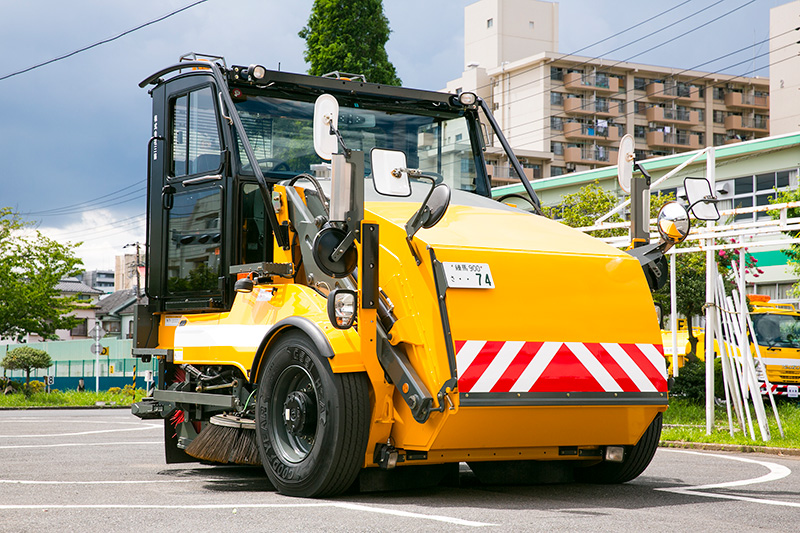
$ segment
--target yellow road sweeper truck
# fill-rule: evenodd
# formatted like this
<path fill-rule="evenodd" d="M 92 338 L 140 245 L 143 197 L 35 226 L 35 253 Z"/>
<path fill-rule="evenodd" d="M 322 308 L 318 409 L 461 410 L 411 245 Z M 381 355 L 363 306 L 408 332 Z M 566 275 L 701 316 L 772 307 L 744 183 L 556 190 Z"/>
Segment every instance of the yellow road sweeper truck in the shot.
<path fill-rule="evenodd" d="M 650 286 L 662 277 L 664 241 L 623 252 L 539 214 L 539 199 L 525 179 L 533 214 L 492 200 L 484 156 L 488 133 L 500 144 L 518 176 L 525 176 L 484 100 L 469 92 L 458 95 L 371 84 L 357 78 L 318 77 L 270 71 L 259 65 L 228 66 L 223 58 L 191 56 L 146 78 L 154 106 L 148 156 L 146 299 L 137 307 L 134 356 L 158 361 L 157 384 L 152 396 L 132 406 L 139 418 L 164 420 L 166 460 L 261 464 L 278 492 L 309 497 L 337 494 L 355 485 L 367 491 L 448 479 L 466 461 L 481 481 L 519 483 L 578 479 L 612 484 L 632 480 L 646 468 L 656 450 L 668 397 L 665 364 Z M 665 212 L 663 226 L 689 228 L 685 209 Z"/>

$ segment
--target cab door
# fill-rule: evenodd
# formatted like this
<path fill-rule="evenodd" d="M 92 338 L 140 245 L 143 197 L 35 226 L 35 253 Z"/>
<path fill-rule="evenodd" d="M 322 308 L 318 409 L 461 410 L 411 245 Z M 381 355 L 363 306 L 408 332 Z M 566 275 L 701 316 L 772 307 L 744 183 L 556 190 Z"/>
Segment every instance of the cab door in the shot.
<path fill-rule="evenodd" d="M 227 221 L 230 174 L 227 140 L 231 135 L 221 120 L 216 87 L 209 76 L 191 75 L 172 80 L 154 89 L 154 133 L 164 139 L 156 141 L 151 149 L 148 244 L 148 295 L 159 302 L 158 309 L 162 311 L 187 311 L 220 310 L 228 304 L 226 295 L 231 236 Z"/>

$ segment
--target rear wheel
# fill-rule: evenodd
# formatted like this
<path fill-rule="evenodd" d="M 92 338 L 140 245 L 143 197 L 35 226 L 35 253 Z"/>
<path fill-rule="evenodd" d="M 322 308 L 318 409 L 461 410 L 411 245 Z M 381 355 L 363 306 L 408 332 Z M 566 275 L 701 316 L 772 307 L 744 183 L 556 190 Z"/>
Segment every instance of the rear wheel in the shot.
<path fill-rule="evenodd" d="M 256 414 L 256 432 L 263 465 L 268 476 L 278 491 L 288 495 L 308 497 L 330 496 L 345 491 L 355 480 L 364 460 L 369 431 L 370 411 L 368 381 L 364 373 L 333 374 L 327 361 L 319 355 L 310 339 L 300 332 L 291 332 L 278 339 L 267 353 L 259 385 Z"/>
<path fill-rule="evenodd" d="M 575 480 L 589 483 L 610 484 L 622 483 L 636 479 L 647 467 L 653 458 L 659 442 L 662 429 L 662 413 L 658 413 L 637 444 L 633 446 L 625 446 L 624 462 L 605 462 L 586 468 L 575 468 Z"/>

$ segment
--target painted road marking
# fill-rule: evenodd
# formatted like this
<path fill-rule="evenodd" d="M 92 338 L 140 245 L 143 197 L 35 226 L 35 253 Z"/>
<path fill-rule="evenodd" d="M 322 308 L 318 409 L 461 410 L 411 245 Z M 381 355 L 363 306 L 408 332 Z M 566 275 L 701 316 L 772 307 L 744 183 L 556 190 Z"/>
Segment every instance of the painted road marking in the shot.
<path fill-rule="evenodd" d="M 711 484 L 683 487 L 659 488 L 655 490 L 687 495 L 698 496 L 721 499 L 726 499 L 778 506 L 796 507 L 800 508 L 800 502 L 788 502 L 784 501 L 708 492 L 700 492 L 706 490 L 739 487 L 780 480 L 788 476 L 792 473 L 788 467 L 775 463 L 739 457 L 685 450 L 663 449 L 660 451 L 697 455 L 705 457 L 712 457 L 760 465 L 768 469 L 769 473 L 756 478 Z"/>
<path fill-rule="evenodd" d="M 438 515 L 433 515 L 376 507 L 344 502 L 322 502 L 318 503 L 255 504 L 220 504 L 198 505 L 171 505 L 127 504 L 98 504 L 76 505 L 0 505 L 0 510 L 33 510 L 114 509 L 139 509 L 144 510 L 165 509 L 172 510 L 176 509 L 193 510 L 238 509 L 253 508 L 257 509 L 266 508 L 278 509 L 283 508 L 316 508 L 332 507 L 355 511 L 397 516 L 402 517 L 436 521 L 456 525 L 473 527 L 496 526 L 496 524 L 465 520 L 453 517 Z"/>
<path fill-rule="evenodd" d="M 97 430 L 89 431 L 68 433 L 52 434 L 15 435 L 0 435 L 0 438 L 38 438 L 53 437 L 72 436 L 96 434 L 111 433 L 120 432 L 139 431 L 155 429 L 162 429 L 161 425 L 148 424 L 141 427 L 118 429 Z"/>
<path fill-rule="evenodd" d="M 0 449 L 38 448 L 78 447 L 99 446 L 111 446 L 134 445 L 164 445 L 163 441 L 123 441 L 121 442 L 108 442 L 86 443 L 71 443 L 49 444 L 17 445 L 0 446 Z"/>

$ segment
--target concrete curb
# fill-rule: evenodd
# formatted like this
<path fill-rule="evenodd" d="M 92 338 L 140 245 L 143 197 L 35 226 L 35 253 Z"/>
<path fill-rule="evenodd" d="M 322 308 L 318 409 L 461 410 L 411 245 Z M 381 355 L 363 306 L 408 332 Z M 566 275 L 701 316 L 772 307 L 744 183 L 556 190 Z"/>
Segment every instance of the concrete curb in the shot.
<path fill-rule="evenodd" d="M 779 456 L 800 456 L 800 449 L 790 448 L 784 448 L 761 446 L 730 444 L 707 443 L 676 441 L 661 441 L 658 446 L 668 448 L 678 448 L 702 450 L 747 453 L 761 453 Z"/>

